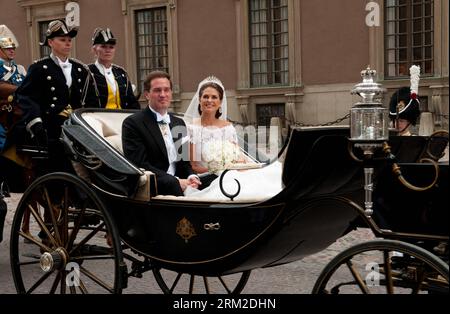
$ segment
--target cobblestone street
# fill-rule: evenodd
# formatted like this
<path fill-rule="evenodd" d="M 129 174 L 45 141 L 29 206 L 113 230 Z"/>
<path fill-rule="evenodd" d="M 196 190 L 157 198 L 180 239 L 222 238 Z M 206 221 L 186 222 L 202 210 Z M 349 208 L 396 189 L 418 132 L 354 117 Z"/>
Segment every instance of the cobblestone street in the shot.
<path fill-rule="evenodd" d="M 243 291 L 244 294 L 276 294 L 280 293 L 293 294 L 309 294 L 318 276 L 327 263 L 337 254 L 344 249 L 354 244 L 371 239 L 372 237 L 371 230 L 361 229 L 352 232 L 341 238 L 336 242 L 325 250 L 316 254 L 307 257 L 302 260 L 279 266 L 262 269 L 257 269 L 252 272 L 249 281 Z M 15 207 L 20 197 L 20 194 L 12 194 L 10 198 L 5 198 L 8 205 L 8 213 L 6 218 L 4 234 L 4 239 L 0 246 L 0 293 L 7 294 L 12 294 L 16 292 L 11 274 L 9 255 L 9 236 Z M 157 294 L 161 292 L 151 272 L 146 272 L 142 279 L 130 278 L 128 284 L 128 288 L 123 291 L 127 294 L 148 293 Z M 101 268 L 94 271 L 102 272 Z"/>

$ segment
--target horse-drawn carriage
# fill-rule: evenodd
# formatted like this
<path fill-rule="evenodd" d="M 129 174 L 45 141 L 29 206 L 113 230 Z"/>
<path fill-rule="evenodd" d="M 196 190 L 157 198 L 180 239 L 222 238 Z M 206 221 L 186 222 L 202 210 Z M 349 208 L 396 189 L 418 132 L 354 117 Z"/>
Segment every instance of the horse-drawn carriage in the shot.
<path fill-rule="evenodd" d="M 374 159 L 375 174 L 374 215 L 367 215 L 364 210 L 364 178 L 363 163 L 349 140 L 349 127 L 299 128 L 293 129 L 279 156 L 283 160 L 282 189 L 277 195 L 264 199 L 231 199 L 226 201 L 159 195 L 154 175 L 131 164 L 121 153 L 121 123 L 132 112 L 95 109 L 80 109 L 73 114 L 63 127 L 63 138 L 77 174 L 51 173 L 35 180 L 24 193 L 14 217 L 11 233 L 11 263 L 14 282 L 19 293 L 70 293 L 103 292 L 119 293 L 126 287 L 129 276 L 142 277 L 143 272 L 152 271 L 163 293 L 196 292 L 201 288 L 207 293 L 240 293 L 245 286 L 252 270 L 293 262 L 322 250 L 356 227 L 369 227 L 379 239 L 353 246 L 337 255 L 324 270 L 316 282 L 313 293 L 365 292 L 416 293 L 425 291 L 448 293 L 448 163 L 418 163 L 419 158 L 442 151 L 432 137 L 390 137 L 391 152 L 405 160 L 398 160 L 404 176 L 416 186 L 430 185 L 422 191 L 412 190 L 401 183 L 391 169 L 392 160 L 383 156 Z M 23 232 L 20 225 L 30 212 L 30 233 Z M 383 216 L 375 214 L 382 207 Z"/>

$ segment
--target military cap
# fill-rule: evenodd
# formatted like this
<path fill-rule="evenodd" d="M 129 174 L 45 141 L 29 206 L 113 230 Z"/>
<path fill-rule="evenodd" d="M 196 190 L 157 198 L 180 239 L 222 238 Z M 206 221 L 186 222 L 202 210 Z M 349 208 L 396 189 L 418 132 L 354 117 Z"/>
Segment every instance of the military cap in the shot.
<path fill-rule="evenodd" d="M 62 20 L 55 20 L 50 22 L 47 30 L 46 30 L 44 42 L 41 43 L 41 45 L 46 46 L 48 46 L 48 39 L 51 39 L 55 37 L 62 36 L 68 36 L 72 38 L 76 36 L 78 31 L 78 27 L 68 27 L 64 21 Z"/>

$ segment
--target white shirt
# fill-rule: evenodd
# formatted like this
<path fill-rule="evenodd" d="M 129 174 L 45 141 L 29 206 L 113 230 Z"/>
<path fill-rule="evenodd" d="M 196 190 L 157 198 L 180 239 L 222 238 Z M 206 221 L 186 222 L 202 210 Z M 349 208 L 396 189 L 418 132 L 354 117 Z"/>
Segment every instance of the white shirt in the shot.
<path fill-rule="evenodd" d="M 162 115 L 154 110 L 149 106 L 151 111 L 156 114 L 158 124 L 162 133 L 166 148 L 169 162 L 169 166 L 166 172 L 171 175 L 175 176 L 176 167 L 177 153 L 176 149 L 170 129 L 169 122 L 170 124 L 170 117 L 167 113 Z M 164 121 L 164 123 L 160 123 L 160 121 Z"/>
<path fill-rule="evenodd" d="M 55 57 L 58 62 L 58 64 L 61 68 L 65 77 L 66 81 L 66 85 L 70 88 L 72 83 L 72 79 L 71 74 L 72 65 L 67 57 L 66 61 L 61 61 L 56 55 Z"/>
<path fill-rule="evenodd" d="M 98 62 L 98 59 L 95 63 L 96 66 L 99 70 L 102 75 L 105 76 L 107 83 L 110 87 L 114 95 L 116 95 L 117 90 L 117 86 L 116 82 L 112 69 L 112 65 L 108 68 L 107 68 Z"/>

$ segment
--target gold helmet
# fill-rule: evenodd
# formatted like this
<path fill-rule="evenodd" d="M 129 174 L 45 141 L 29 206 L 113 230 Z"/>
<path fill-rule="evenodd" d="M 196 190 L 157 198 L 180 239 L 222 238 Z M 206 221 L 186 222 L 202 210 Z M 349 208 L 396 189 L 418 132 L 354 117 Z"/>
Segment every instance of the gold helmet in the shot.
<path fill-rule="evenodd" d="M 0 25 L 0 48 L 4 49 L 9 48 L 17 48 L 19 45 L 17 40 L 11 30 L 5 25 Z"/>

